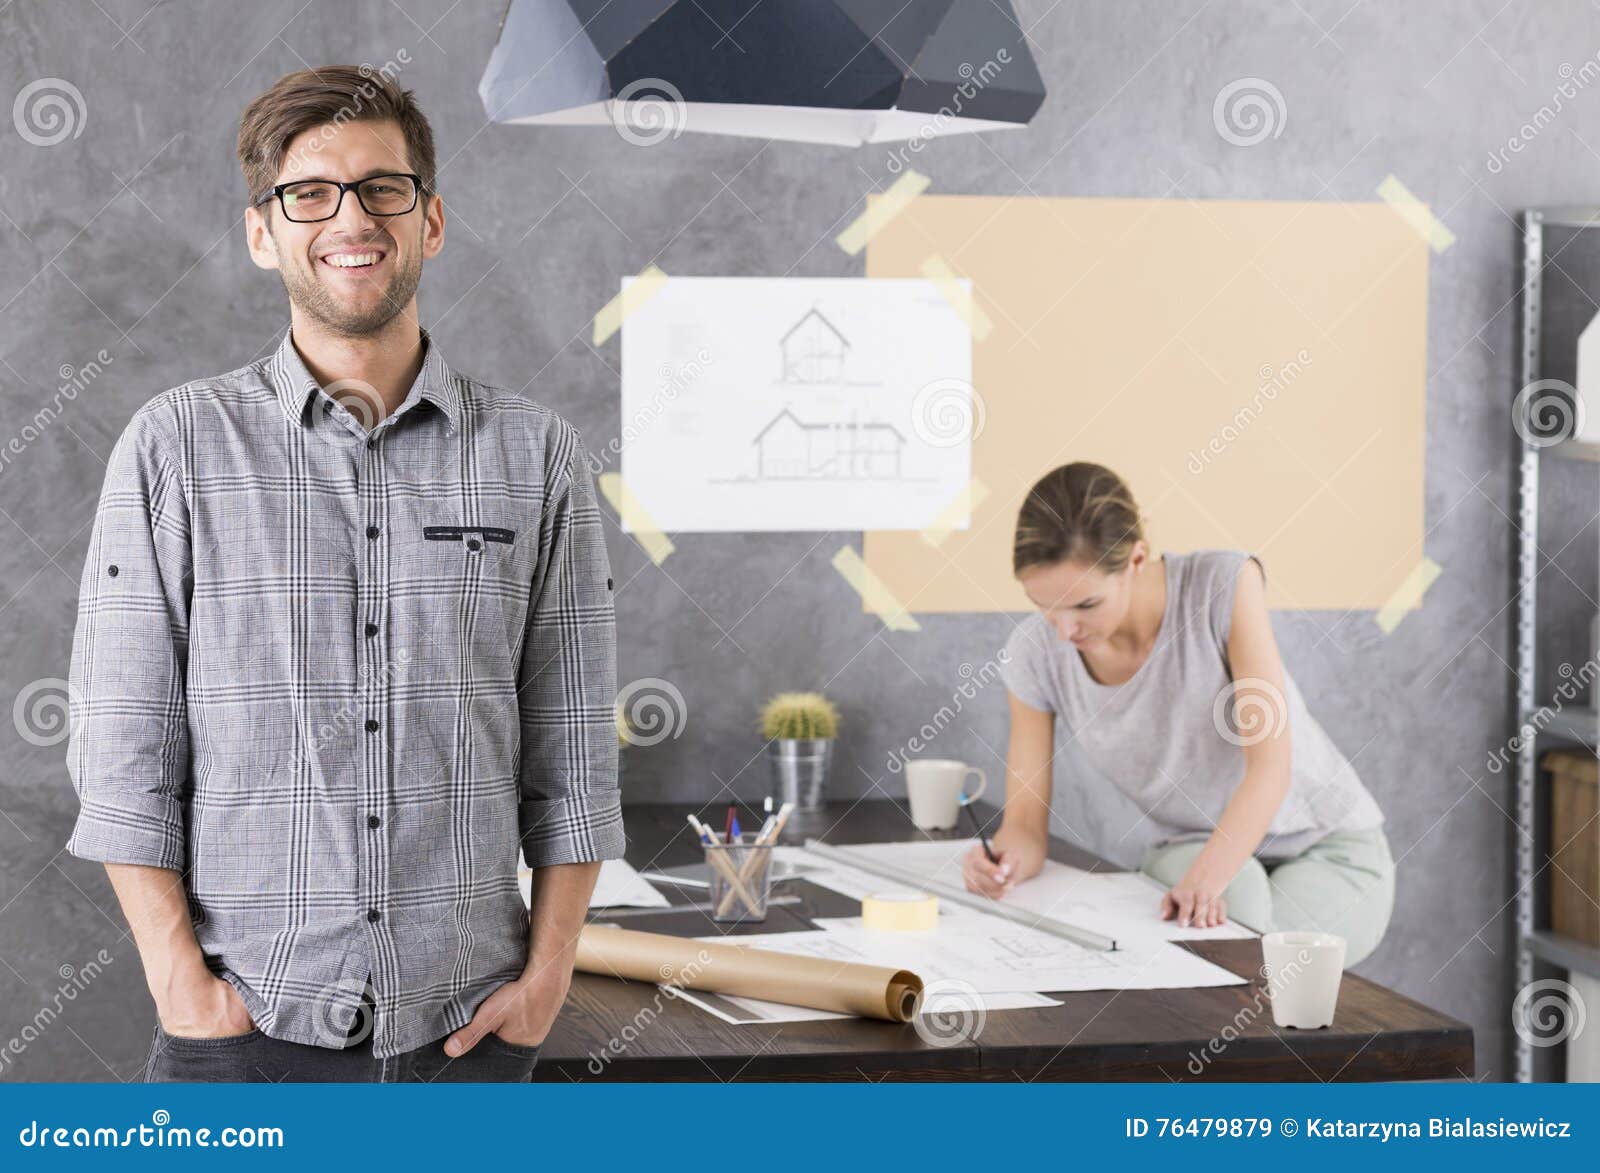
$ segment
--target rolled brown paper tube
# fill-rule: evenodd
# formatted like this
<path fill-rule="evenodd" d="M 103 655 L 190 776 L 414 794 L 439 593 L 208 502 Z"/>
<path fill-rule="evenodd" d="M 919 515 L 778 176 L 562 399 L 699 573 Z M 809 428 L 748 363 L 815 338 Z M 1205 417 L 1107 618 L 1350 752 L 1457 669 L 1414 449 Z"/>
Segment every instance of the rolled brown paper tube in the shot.
<path fill-rule="evenodd" d="M 924 982 L 910 971 L 804 956 L 720 942 L 706 942 L 591 923 L 580 932 L 575 965 L 577 971 L 778 1002 L 899 1022 L 909 1021 L 918 1011 Z"/>

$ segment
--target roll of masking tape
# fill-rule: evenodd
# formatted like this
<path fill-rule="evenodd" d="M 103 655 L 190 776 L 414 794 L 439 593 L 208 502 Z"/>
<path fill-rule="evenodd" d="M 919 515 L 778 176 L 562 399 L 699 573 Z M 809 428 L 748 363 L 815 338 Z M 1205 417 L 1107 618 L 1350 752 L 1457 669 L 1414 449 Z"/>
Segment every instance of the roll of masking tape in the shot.
<path fill-rule="evenodd" d="M 863 926 L 868 929 L 890 931 L 915 931 L 930 930 L 936 927 L 938 916 L 938 902 L 935 896 L 918 891 L 901 890 L 866 895 L 862 901 Z"/>

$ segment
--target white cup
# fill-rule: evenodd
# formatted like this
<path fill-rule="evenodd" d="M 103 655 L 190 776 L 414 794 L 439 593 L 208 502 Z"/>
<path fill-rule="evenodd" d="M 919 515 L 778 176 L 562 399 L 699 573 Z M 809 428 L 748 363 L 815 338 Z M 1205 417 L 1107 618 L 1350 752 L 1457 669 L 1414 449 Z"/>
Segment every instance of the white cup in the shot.
<path fill-rule="evenodd" d="M 986 788 L 986 777 L 981 769 L 956 760 L 918 759 L 906 762 L 905 773 L 911 816 L 916 827 L 927 830 L 946 830 L 955 828 L 958 821 L 965 781 L 969 774 L 977 774 L 978 786 L 967 799 L 974 802 Z"/>
<path fill-rule="evenodd" d="M 1333 1022 L 1348 944 L 1342 936 L 1321 932 L 1285 931 L 1267 933 L 1261 938 L 1268 992 L 1274 1020 L 1278 1026 L 1315 1030 Z"/>

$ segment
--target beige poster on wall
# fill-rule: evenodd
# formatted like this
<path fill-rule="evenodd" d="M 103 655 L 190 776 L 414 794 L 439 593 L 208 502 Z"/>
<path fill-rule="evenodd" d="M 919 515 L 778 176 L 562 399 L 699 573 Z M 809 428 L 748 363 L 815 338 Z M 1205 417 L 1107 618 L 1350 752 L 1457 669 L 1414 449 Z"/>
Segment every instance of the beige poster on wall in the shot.
<path fill-rule="evenodd" d="M 922 533 L 871 532 L 864 536 L 864 561 L 909 613 L 1031 610 L 1010 569 L 1016 512 L 1033 481 L 1056 465 L 1085 459 L 1109 466 L 1130 482 L 1157 549 L 1237 548 L 1259 553 L 1267 569 L 1270 604 L 1276 609 L 1380 609 L 1422 561 L 1428 243 L 1387 204 L 921 196 L 883 228 L 868 245 L 867 277 L 953 276 L 972 280 L 974 423 L 971 525 Z"/>

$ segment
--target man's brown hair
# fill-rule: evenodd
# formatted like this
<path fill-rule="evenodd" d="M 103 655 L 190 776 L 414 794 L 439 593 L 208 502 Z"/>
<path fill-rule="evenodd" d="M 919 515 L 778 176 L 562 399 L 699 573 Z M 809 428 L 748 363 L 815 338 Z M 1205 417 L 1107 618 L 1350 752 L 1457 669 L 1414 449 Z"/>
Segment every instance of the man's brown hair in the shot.
<path fill-rule="evenodd" d="M 403 131 L 410 169 L 421 176 L 423 193 L 435 193 L 436 163 L 432 130 L 410 90 L 401 90 L 391 78 L 369 66 L 340 65 L 288 73 L 244 108 L 236 149 L 253 204 L 270 192 L 284 163 L 289 143 L 298 135 L 324 125 L 340 125 L 354 121 L 396 121 Z M 408 168 L 407 160 L 395 160 L 396 171 Z M 309 149 L 316 151 L 315 139 Z"/>

